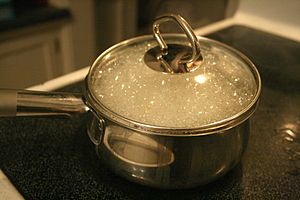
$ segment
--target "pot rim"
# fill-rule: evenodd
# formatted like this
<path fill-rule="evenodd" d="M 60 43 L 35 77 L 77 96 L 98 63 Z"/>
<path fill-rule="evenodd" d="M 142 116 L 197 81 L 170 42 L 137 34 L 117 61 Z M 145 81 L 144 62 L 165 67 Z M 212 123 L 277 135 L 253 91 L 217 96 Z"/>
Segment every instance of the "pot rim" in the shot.
<path fill-rule="evenodd" d="M 189 128 L 168 127 L 164 126 L 158 126 L 139 122 L 125 117 L 120 115 L 109 109 L 98 100 L 93 94 L 90 90 L 92 73 L 97 63 L 103 59 L 107 55 L 112 51 L 123 46 L 126 46 L 134 42 L 143 41 L 147 39 L 153 38 L 153 35 L 145 35 L 143 36 L 135 37 L 121 42 L 112 46 L 99 55 L 90 68 L 88 73 L 85 79 L 86 91 L 86 104 L 93 109 L 96 114 L 101 118 L 107 119 L 119 125 L 136 131 L 143 132 L 149 134 L 171 136 L 192 136 L 207 135 L 226 130 L 230 129 L 244 122 L 253 114 L 256 109 L 258 101 L 260 96 L 261 90 L 261 79 L 259 73 L 257 69 L 250 59 L 243 54 L 237 50 L 225 44 L 212 39 L 207 38 L 200 36 L 196 36 L 200 42 L 203 41 L 221 46 L 232 53 L 237 57 L 246 63 L 253 75 L 257 86 L 257 90 L 255 96 L 251 102 L 242 110 L 236 114 L 232 116 L 219 121 L 202 126 Z M 175 34 L 164 34 L 165 37 L 185 37 L 185 34 Z"/>

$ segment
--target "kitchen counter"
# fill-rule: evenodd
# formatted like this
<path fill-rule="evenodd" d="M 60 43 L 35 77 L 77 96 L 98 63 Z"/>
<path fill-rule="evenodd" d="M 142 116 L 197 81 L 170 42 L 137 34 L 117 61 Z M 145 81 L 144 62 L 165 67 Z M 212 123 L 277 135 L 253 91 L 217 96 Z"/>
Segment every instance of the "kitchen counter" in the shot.
<path fill-rule="evenodd" d="M 10 13 L 7 17 L 0 18 L 0 33 L 2 33 L 7 31 L 11 31 L 43 23 L 48 22 L 59 20 L 67 20 L 71 19 L 71 15 L 68 9 L 57 8 L 52 6 L 47 6 L 19 8 L 18 9 L 12 6 L 6 6 L 6 9 L 9 9 Z"/>
<path fill-rule="evenodd" d="M 300 57 L 296 55 L 300 52 L 300 43 L 253 29 L 241 26 L 233 26 L 209 35 L 208 36 L 228 44 L 238 49 L 248 56 L 256 65 L 262 77 L 263 86 L 259 107 L 250 120 L 250 135 L 248 147 L 240 163 L 226 175 L 218 180 L 205 186 L 184 190 L 158 190 L 134 184 L 116 175 L 105 167 L 105 163 L 98 161 L 93 146 L 86 133 L 87 115 L 76 116 L 70 119 L 66 118 L 38 118 L 34 117 L 6 118 L 0 119 L 0 167 L 14 185 L 26 199 L 150 199 L 267 199 L 300 199 L 300 105 Z M 81 92 L 85 89 L 82 80 L 57 90 L 72 92 Z"/>

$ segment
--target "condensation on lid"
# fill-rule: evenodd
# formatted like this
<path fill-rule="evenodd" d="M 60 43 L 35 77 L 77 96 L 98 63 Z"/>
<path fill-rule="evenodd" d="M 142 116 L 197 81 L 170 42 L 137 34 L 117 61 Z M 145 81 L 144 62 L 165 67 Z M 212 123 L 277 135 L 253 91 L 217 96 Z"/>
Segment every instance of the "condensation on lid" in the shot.
<path fill-rule="evenodd" d="M 138 40 L 116 48 L 109 52 L 95 63 L 92 70 L 90 90 L 93 96 L 103 105 L 111 111 L 128 119 L 142 123 L 157 126 L 180 128 L 192 128 L 199 127 L 224 120 L 236 115 L 247 107 L 254 99 L 258 89 L 254 76 L 247 63 L 221 45 L 200 40 L 201 52 L 203 59 L 199 68 L 194 72 L 175 74 L 170 74 L 154 71 L 145 64 L 143 58 L 144 54 L 151 48 L 157 46 L 156 41 L 149 36 L 142 41 Z M 184 37 L 173 36 L 166 39 L 167 43 L 189 45 Z"/>

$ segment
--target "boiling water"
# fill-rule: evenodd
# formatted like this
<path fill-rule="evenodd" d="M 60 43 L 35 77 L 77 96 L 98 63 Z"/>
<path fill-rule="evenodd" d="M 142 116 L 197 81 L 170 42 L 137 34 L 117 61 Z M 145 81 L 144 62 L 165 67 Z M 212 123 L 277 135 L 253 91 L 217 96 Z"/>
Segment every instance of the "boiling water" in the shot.
<path fill-rule="evenodd" d="M 152 125 L 172 127 L 197 127 L 219 121 L 233 116 L 248 106 L 253 99 L 257 90 L 255 81 L 250 71 L 244 63 L 238 60 L 231 55 L 215 47 L 211 48 L 202 45 L 202 54 L 204 59 L 198 69 L 194 72 L 177 74 L 167 74 L 155 71 L 146 66 L 142 57 L 148 49 L 156 46 L 156 42 L 150 42 L 132 46 L 108 56 L 99 65 L 95 70 L 92 78 L 92 90 L 95 96 L 108 108 L 112 111 L 132 120 Z"/>

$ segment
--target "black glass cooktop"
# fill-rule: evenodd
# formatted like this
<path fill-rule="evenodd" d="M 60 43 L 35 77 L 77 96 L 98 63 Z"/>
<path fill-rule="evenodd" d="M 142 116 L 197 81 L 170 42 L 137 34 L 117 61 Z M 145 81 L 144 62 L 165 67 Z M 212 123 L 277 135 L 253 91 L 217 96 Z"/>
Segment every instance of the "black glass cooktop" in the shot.
<path fill-rule="evenodd" d="M 248 56 L 256 65 L 261 74 L 263 85 L 260 105 L 251 120 L 251 130 L 248 147 L 239 165 L 222 178 L 205 186 L 184 190 L 158 190 L 137 185 L 117 176 L 98 161 L 93 146 L 86 135 L 86 115 L 78 116 L 71 119 L 59 118 L 0 118 L 0 167 L 26 199 L 145 199 L 265 199 L 300 199 L 300 76 L 300 43 L 242 26 L 234 26 L 209 35 L 208 37 L 221 41 L 239 50 Z M 83 83 L 76 83 L 60 90 L 65 91 L 79 92 L 83 90 Z"/>

